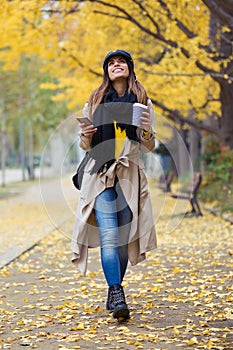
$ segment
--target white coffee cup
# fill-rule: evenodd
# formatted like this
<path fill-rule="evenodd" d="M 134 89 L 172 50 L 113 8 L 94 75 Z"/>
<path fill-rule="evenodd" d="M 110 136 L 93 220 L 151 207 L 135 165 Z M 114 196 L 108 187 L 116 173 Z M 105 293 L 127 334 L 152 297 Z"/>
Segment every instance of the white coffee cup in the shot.
<path fill-rule="evenodd" d="M 134 103 L 133 106 L 133 112 L 132 121 L 132 125 L 139 126 L 141 126 L 141 117 L 143 116 L 143 112 L 148 112 L 148 109 L 146 105 L 139 103 Z"/>

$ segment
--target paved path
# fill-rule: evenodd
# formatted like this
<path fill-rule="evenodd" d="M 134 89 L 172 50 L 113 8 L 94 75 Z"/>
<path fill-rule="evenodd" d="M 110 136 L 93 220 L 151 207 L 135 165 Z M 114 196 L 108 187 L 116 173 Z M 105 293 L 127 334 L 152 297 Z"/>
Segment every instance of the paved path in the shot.
<path fill-rule="evenodd" d="M 72 213 L 71 218 L 63 223 L 62 229 L 54 230 L 31 249 L 0 270 L 0 348 L 5 349 L 18 350 L 22 348 L 47 350 L 66 349 L 145 349 L 149 350 L 200 349 L 232 350 L 233 332 L 232 294 L 233 290 L 233 228 L 230 223 L 204 211 L 204 217 L 182 217 L 183 209 L 179 205 L 174 209 L 174 201 L 154 190 L 153 183 L 151 193 L 158 236 L 158 248 L 148 254 L 148 259 L 134 267 L 129 266 L 124 284 L 128 304 L 131 311 L 131 319 L 127 322 L 119 324 L 105 309 L 107 289 L 100 266 L 98 249 L 90 250 L 88 274 L 83 278 L 70 262 L 70 233 L 73 227 L 73 214 L 71 208 L 73 193 L 69 198 L 70 184 L 68 179 L 64 179 L 61 191 L 57 191 L 56 182 L 46 183 L 42 188 L 49 216 L 59 225 L 58 218 L 65 220 L 65 213 Z M 37 222 L 29 220 L 30 214 L 37 216 L 40 209 L 37 188 L 25 190 L 23 203 L 15 198 L 9 210 L 4 206 L 5 215 L 1 217 L 6 221 L 4 234 L 10 232 L 10 236 L 17 240 L 21 234 L 27 238 L 27 233 L 40 232 L 48 225 L 48 232 L 52 229 L 46 216 L 40 216 Z M 53 211 L 55 203 L 62 198 L 67 198 L 64 202 L 69 204 Z M 19 203 L 23 208 L 19 213 L 23 221 L 17 218 L 14 208 L 20 208 Z M 56 198 L 51 188 L 55 189 Z"/>
<path fill-rule="evenodd" d="M 62 225 L 69 219 L 74 217 L 75 210 L 79 196 L 78 191 L 73 188 L 71 184 L 71 177 L 70 175 L 60 179 L 43 179 L 28 183 L 28 182 L 15 184 L 11 189 L 15 195 L 0 200 L 0 268 L 8 263 L 23 252 L 29 249 L 41 239 L 57 227 L 62 231 Z M 64 232 L 64 234 L 71 234 L 71 232 Z"/>

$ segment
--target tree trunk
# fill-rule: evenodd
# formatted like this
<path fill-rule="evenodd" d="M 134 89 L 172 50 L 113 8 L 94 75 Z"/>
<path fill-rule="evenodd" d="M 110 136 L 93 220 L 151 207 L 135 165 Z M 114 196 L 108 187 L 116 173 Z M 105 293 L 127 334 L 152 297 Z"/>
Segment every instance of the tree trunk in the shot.
<path fill-rule="evenodd" d="M 20 116 L 19 134 L 20 144 L 20 161 L 22 173 L 22 181 L 24 181 L 26 180 L 25 167 L 25 138 L 24 121 L 24 117 L 22 116 Z"/>
<path fill-rule="evenodd" d="M 28 173 L 29 179 L 33 180 L 35 179 L 34 162 L 34 157 L 33 132 L 33 123 L 31 118 L 29 118 L 28 125 L 28 131 L 29 135 L 28 140 L 29 138 L 28 153 L 28 163 L 27 165 L 28 169 Z"/>
<path fill-rule="evenodd" d="M 228 84 L 227 82 L 221 84 L 221 94 L 220 94 L 222 105 L 222 116 L 220 122 L 221 126 L 221 130 L 222 140 L 223 145 L 228 147 L 233 150 L 233 84 Z"/>
<path fill-rule="evenodd" d="M 190 155 L 193 168 L 194 171 L 199 171 L 200 169 L 200 147 L 199 145 L 200 141 L 199 132 L 194 128 L 190 128 Z"/>
<path fill-rule="evenodd" d="M 203 1 L 209 9 L 211 13 L 210 22 L 210 39 L 217 52 L 219 53 L 219 57 L 225 61 L 225 65 L 221 69 L 221 74 L 225 77 L 218 80 L 220 87 L 221 113 L 220 127 L 221 139 L 223 145 L 233 149 L 233 81 L 226 78 L 233 76 L 233 62 L 231 58 L 232 56 L 233 28 L 233 0 L 203 0 Z M 228 30 L 225 30 L 226 26 Z"/>
<path fill-rule="evenodd" d="M 233 132 L 233 81 L 228 80 L 227 76 L 232 77 L 233 73 L 233 62 L 231 58 L 232 56 L 233 28 L 228 32 L 223 32 L 221 27 L 221 34 L 220 49 L 220 53 L 222 57 L 226 58 L 226 60 L 231 60 L 227 63 L 226 67 L 222 67 L 222 73 L 227 77 L 220 82 L 221 91 L 220 96 L 221 101 L 222 117 L 220 121 L 220 126 L 222 138 L 223 145 L 230 147 L 230 149 L 233 149 L 233 136 L 232 138 Z"/>
<path fill-rule="evenodd" d="M 187 147 L 186 136 L 186 134 L 185 130 L 181 129 L 179 131 L 178 145 L 179 161 L 179 172 L 181 176 L 184 176 L 190 173 L 192 169 L 190 156 L 189 151 Z"/>
<path fill-rule="evenodd" d="M 1 124 L 1 128 L 0 132 L 1 136 L 1 175 L 2 173 L 1 184 L 3 188 L 6 184 L 6 121 L 4 113 L 4 109 L 2 107 Z M 0 111 L 1 113 L 1 109 Z"/>
<path fill-rule="evenodd" d="M 193 168 L 191 162 L 190 154 L 187 146 L 186 137 L 186 132 L 181 126 L 179 130 L 175 128 L 173 128 L 173 138 L 171 146 L 168 149 L 170 152 L 173 164 L 172 167 L 175 167 L 176 171 L 178 177 L 182 177 L 186 176 L 191 173 Z"/>

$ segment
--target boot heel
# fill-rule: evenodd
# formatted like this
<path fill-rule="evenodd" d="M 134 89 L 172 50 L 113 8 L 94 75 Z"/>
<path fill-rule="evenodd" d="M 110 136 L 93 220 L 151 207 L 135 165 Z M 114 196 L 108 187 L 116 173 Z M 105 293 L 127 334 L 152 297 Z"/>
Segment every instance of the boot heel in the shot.
<path fill-rule="evenodd" d="M 118 305 L 120 306 L 116 306 L 113 312 L 113 318 L 115 318 L 119 320 L 120 319 L 129 319 L 130 317 L 129 310 L 127 306 L 128 305 Z"/>

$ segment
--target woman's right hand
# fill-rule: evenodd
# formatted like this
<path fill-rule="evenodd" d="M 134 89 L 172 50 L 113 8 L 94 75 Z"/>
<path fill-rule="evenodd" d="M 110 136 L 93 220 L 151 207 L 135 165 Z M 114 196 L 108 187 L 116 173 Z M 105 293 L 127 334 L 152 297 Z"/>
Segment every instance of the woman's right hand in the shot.
<path fill-rule="evenodd" d="M 93 124 L 91 125 L 87 125 L 84 123 L 79 123 L 79 125 L 81 129 L 81 134 L 88 137 L 88 136 L 92 136 L 97 130 L 97 129 Z"/>

